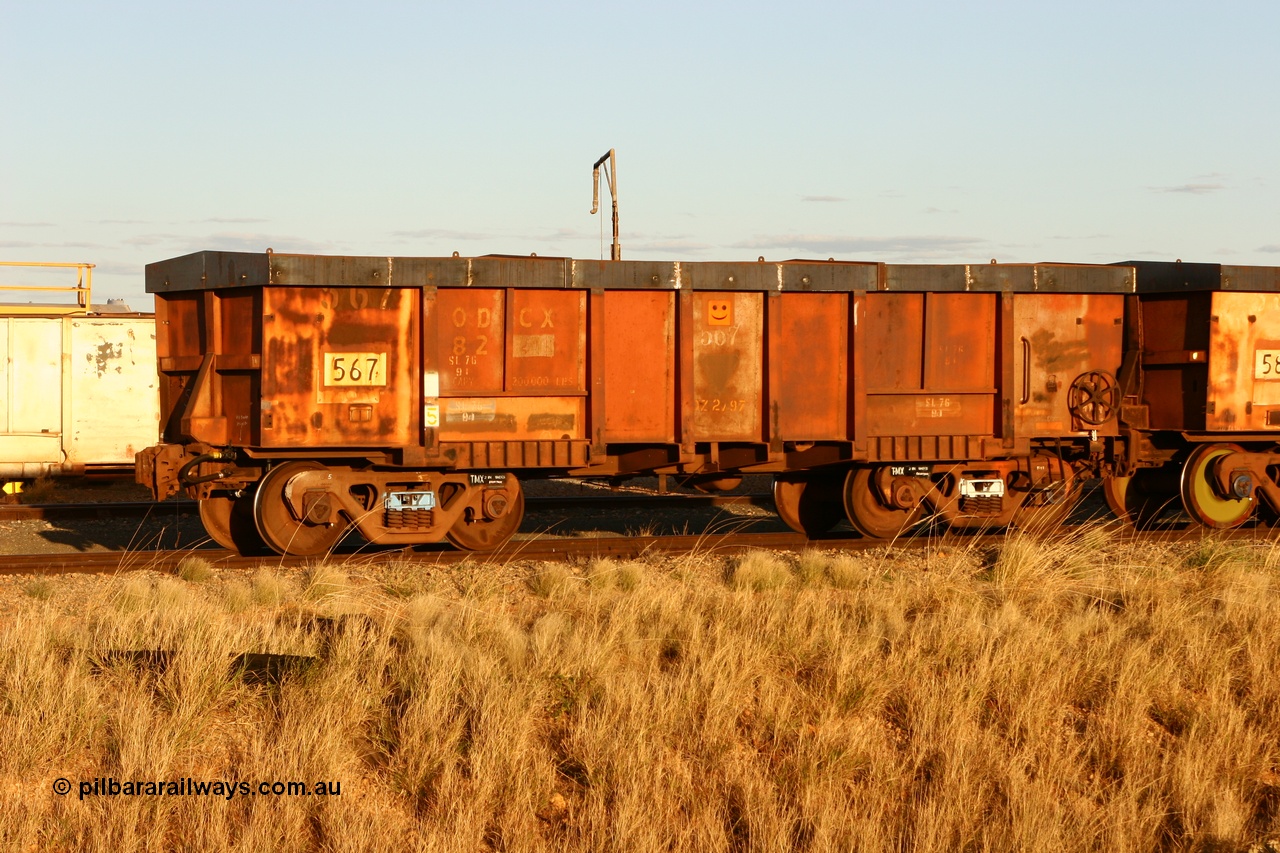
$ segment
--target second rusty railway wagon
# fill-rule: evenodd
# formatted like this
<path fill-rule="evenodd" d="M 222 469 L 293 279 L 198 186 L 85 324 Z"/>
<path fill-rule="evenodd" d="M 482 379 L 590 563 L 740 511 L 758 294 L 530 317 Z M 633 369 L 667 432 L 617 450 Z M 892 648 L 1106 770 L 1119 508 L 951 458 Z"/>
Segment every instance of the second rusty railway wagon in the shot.
<path fill-rule="evenodd" d="M 1124 392 L 1120 414 L 1123 451 L 1102 482 L 1113 510 L 1123 518 L 1139 522 L 1157 515 L 1168 505 L 1181 506 L 1194 521 L 1209 527 L 1230 529 L 1258 514 L 1264 523 L 1273 523 L 1280 514 L 1280 453 L 1276 442 L 1280 429 L 1280 268 L 1191 263 L 1129 262 L 1123 265 L 1136 271 L 1137 290 L 1126 315 L 1126 362 L 1120 376 Z"/>
<path fill-rule="evenodd" d="M 956 528 L 1054 522 L 1066 514 L 1083 475 L 1106 473 L 1124 453 L 1119 419 L 1127 305 L 1137 287 L 1133 267 L 999 264 L 931 266 L 833 262 L 690 263 L 521 257 L 386 258 L 202 252 L 147 266 L 147 290 L 155 294 L 163 443 L 138 454 L 138 477 L 162 498 L 183 490 L 198 499 L 209 535 L 229 548 L 309 555 L 329 549 L 353 526 L 370 542 L 411 544 L 448 540 L 463 549 L 488 550 L 508 540 L 524 513 L 520 479 L 674 474 L 709 489 L 730 486 L 745 473 L 774 473 L 778 513 L 795 529 L 815 534 L 846 518 L 866 536 L 890 536 L 928 514 Z"/>

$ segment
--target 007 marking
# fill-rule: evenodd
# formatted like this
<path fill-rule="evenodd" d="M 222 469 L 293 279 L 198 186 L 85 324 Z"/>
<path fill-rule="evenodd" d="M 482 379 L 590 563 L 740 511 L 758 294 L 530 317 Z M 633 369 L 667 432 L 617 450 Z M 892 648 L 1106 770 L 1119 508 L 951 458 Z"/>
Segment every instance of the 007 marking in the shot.
<path fill-rule="evenodd" d="M 324 386 L 384 386 L 386 382 L 385 373 L 386 353 L 338 353 L 326 352 L 324 356 Z"/>

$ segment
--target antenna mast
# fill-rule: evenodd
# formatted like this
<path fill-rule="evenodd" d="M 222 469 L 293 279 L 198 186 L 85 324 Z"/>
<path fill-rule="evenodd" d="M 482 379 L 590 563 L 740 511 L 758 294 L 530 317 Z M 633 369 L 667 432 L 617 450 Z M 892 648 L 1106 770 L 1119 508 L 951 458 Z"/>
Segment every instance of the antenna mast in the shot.
<path fill-rule="evenodd" d="M 612 217 L 613 239 L 611 247 L 611 260 L 621 260 L 621 250 L 619 238 L 619 223 L 616 172 L 616 157 L 615 150 L 611 148 L 608 152 L 600 157 L 593 166 L 593 203 L 591 214 L 597 214 L 599 207 L 599 200 L 600 172 L 601 166 L 605 165 L 605 173 L 612 201 Z"/>

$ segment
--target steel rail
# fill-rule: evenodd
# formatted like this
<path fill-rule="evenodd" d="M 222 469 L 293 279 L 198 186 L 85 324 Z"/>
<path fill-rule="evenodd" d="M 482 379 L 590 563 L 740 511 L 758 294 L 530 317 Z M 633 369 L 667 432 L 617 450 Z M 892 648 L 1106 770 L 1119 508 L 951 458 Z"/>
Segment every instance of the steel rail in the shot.
<path fill-rule="evenodd" d="M 1007 540 L 1007 534 L 964 534 L 918 535 L 890 541 L 841 537 L 810 539 L 796 533 L 731 533 L 693 535 L 562 538 L 547 536 L 513 540 L 496 552 L 482 554 L 458 551 L 444 544 L 407 549 L 382 549 L 372 546 L 354 549 L 341 549 L 322 557 L 240 556 L 225 550 L 197 548 L 167 551 L 104 551 L 100 552 L 5 555 L 0 566 L 0 575 L 55 575 L 77 573 L 107 574 L 146 571 L 173 572 L 184 559 L 195 557 L 209 561 L 215 568 L 246 569 L 261 567 L 302 567 L 333 561 L 348 567 L 400 563 L 440 566 L 454 565 L 469 561 L 498 565 L 529 561 L 580 560 L 602 557 L 629 559 L 651 554 L 733 554 L 751 550 L 798 551 L 808 548 L 857 552 L 878 549 L 909 551 L 964 548 L 991 548 Z M 1118 542 L 1193 542 L 1207 537 L 1234 540 L 1272 540 L 1270 530 L 1242 528 L 1229 531 L 1207 531 L 1191 526 L 1170 527 L 1154 530 L 1132 530 L 1113 522 L 1105 524 Z M 1045 542 L 1068 542 L 1078 534 L 1079 526 L 1062 528 L 1042 535 Z"/>
<path fill-rule="evenodd" d="M 734 505 L 750 505 L 773 508 L 773 500 L 769 494 L 711 495 L 635 494 L 586 494 L 579 496 L 556 496 L 526 497 L 526 513 L 598 507 L 603 510 L 625 508 L 698 508 Z M 175 500 L 166 502 L 138 501 L 69 503 L 63 504 L 0 504 L 0 521 L 33 520 L 61 520 L 95 518 L 131 517 L 151 515 L 194 514 L 198 511 L 198 502 L 190 500 Z"/>

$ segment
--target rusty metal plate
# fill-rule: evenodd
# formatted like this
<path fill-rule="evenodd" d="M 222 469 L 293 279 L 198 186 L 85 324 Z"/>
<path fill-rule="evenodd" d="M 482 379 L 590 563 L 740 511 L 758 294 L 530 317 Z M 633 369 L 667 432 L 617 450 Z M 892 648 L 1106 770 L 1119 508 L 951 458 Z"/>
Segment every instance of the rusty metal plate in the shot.
<path fill-rule="evenodd" d="M 506 391 L 525 395 L 565 395 L 586 392 L 585 345 L 585 292 L 576 290 L 511 289 L 507 291 Z"/>
<path fill-rule="evenodd" d="M 506 256 L 492 255 L 468 259 L 469 286 L 479 287 L 530 288 L 565 288 L 569 280 L 569 258 L 542 258 L 527 256 Z"/>
<path fill-rule="evenodd" d="M 970 391 L 995 392 L 996 295 L 973 293 L 925 293 L 924 390 L 955 392 Z"/>
<path fill-rule="evenodd" d="M 1135 286 L 1133 270 L 1114 265 L 1035 264 L 973 264 L 969 265 L 886 265 L 879 289 L 894 291 L 949 292 L 965 291 L 988 292 L 1078 292 L 1121 293 L 1134 292 Z"/>
<path fill-rule="evenodd" d="M 498 289 L 442 289 L 436 292 L 436 298 L 425 302 L 425 322 L 436 332 L 436 351 L 434 360 L 428 359 L 424 384 L 428 387 L 427 397 L 458 395 L 491 395 L 504 391 L 504 378 L 506 335 L 506 291 Z"/>
<path fill-rule="evenodd" d="M 203 350 L 203 333 L 201 312 L 203 295 L 197 292 L 157 296 L 155 306 L 155 319 L 157 327 L 157 358 L 182 357 L 199 357 Z M 255 318 L 253 326 L 259 325 Z"/>
<path fill-rule="evenodd" d="M 702 291 L 693 294 L 693 440 L 698 441 L 762 441 L 762 364 L 763 293 Z"/>
<path fill-rule="evenodd" d="M 914 265 L 888 264 L 883 267 L 881 280 L 877 289 L 892 291 L 965 291 L 968 286 L 968 267 L 961 265 Z"/>
<path fill-rule="evenodd" d="M 1211 316 L 1199 318 L 1209 329 L 1207 397 L 1206 429 L 1229 431 L 1277 431 L 1280 427 L 1280 381 L 1280 294 L 1268 292 L 1250 293 L 1218 292 L 1212 294 Z"/>
<path fill-rule="evenodd" d="M 675 397 L 674 294 L 669 291 L 618 291 L 604 293 L 604 385 L 605 405 L 605 440 L 609 442 L 635 442 L 644 441 L 673 442 L 675 438 Z"/>
<path fill-rule="evenodd" d="M 991 435 L 995 408 L 995 345 L 997 296 L 990 293 L 868 293 L 865 299 L 866 317 L 858 317 L 854 333 L 861 348 L 866 400 L 865 428 L 868 436 L 958 436 Z"/>
<path fill-rule="evenodd" d="M 867 293 L 865 300 L 865 316 L 856 319 L 856 334 L 860 336 L 864 354 L 864 385 L 867 393 L 919 390 L 923 389 L 924 294 L 910 293 Z"/>
<path fill-rule="evenodd" d="M 768 411 L 769 437 L 785 440 L 836 440 L 846 438 L 847 384 L 849 356 L 848 341 L 849 295 L 841 293 L 784 293 L 767 300 L 770 377 Z"/>
<path fill-rule="evenodd" d="M 765 263 L 699 262 L 681 265 L 686 286 L 702 290 L 748 290 L 753 291 L 777 289 L 777 265 Z"/>
<path fill-rule="evenodd" d="M 1280 267 L 1239 266 L 1204 263 L 1130 261 L 1123 264 L 1136 270 L 1138 293 L 1178 293 L 1204 291 L 1275 292 L 1280 291 Z"/>
<path fill-rule="evenodd" d="M 273 254 L 268 256 L 270 267 L 271 283 L 278 285 L 303 285 L 327 287 L 391 287 L 392 265 L 389 258 L 381 257 Z"/>
<path fill-rule="evenodd" d="M 218 252 L 204 251 L 146 265 L 144 275 L 146 291 L 152 293 L 161 293 L 227 287 L 260 287 L 267 284 L 269 275 L 268 256 L 264 253 Z"/>
<path fill-rule="evenodd" d="M 1234 266 L 1223 265 L 1221 269 L 1222 290 L 1275 292 L 1280 291 L 1280 267 Z"/>
<path fill-rule="evenodd" d="M 1209 337 L 1209 321 L 1212 294 L 1207 292 L 1142 295 L 1140 305 L 1143 345 L 1142 403 L 1149 407 L 1149 426 L 1154 429 L 1200 430 L 1205 428 Z"/>
<path fill-rule="evenodd" d="M 677 264 L 673 262 L 649 261 L 626 261 L 622 262 L 582 260 L 573 260 L 569 263 L 572 287 L 610 289 L 649 289 L 654 288 L 673 289 L 677 281 L 676 270 Z"/>
<path fill-rule="evenodd" d="M 1073 382 L 1087 372 L 1104 371 L 1113 379 L 1118 375 L 1122 357 L 1124 296 L 1111 294 L 1057 294 L 1041 293 L 1014 295 L 1014 389 L 1005 396 L 1013 397 L 1016 434 L 1021 437 L 1063 435 L 1097 430 L 1103 434 L 1115 434 L 1118 428 L 1116 418 L 1108 418 L 1104 424 L 1094 425 L 1078 422 L 1068 409 L 1068 397 Z"/>
<path fill-rule="evenodd" d="M 477 441 L 524 441 L 580 439 L 586 435 L 585 418 L 585 397 L 546 397 L 469 397 L 441 400 L 440 442 Z"/>
<path fill-rule="evenodd" d="M 874 437 L 922 436 L 980 436 L 993 434 L 994 405 L 990 394 L 937 393 L 910 395 L 876 395 L 868 397 L 866 403 L 867 434 Z"/>
<path fill-rule="evenodd" d="M 417 442 L 419 425 L 418 290 L 407 288 L 347 288 L 269 287 L 263 291 L 262 444 L 269 447 L 346 446 L 402 446 Z"/>

